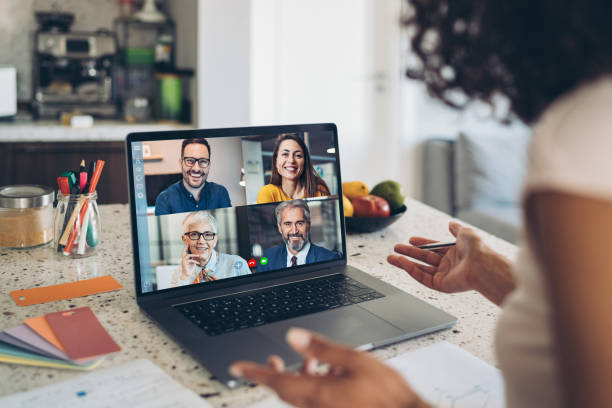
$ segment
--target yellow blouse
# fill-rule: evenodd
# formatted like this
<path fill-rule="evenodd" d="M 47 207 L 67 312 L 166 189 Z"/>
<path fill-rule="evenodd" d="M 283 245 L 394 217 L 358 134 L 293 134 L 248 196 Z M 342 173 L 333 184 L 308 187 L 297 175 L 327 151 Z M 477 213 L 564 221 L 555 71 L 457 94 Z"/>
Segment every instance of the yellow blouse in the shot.
<path fill-rule="evenodd" d="M 267 184 L 260 189 L 258 193 L 257 200 L 257 204 L 276 202 L 292 200 L 292 198 L 286 195 L 282 189 L 281 186 L 277 186 L 272 184 Z M 326 196 L 327 194 L 318 189 L 315 196 L 316 197 Z"/>

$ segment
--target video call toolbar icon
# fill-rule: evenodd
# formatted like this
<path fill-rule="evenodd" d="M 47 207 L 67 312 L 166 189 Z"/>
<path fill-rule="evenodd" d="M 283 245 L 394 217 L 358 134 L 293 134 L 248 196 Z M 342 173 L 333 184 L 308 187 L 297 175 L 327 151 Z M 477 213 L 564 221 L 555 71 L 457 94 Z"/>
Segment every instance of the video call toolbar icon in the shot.
<path fill-rule="evenodd" d="M 255 259 L 250 259 L 248 262 L 248 266 L 251 267 L 251 268 L 256 266 L 256 262 Z"/>

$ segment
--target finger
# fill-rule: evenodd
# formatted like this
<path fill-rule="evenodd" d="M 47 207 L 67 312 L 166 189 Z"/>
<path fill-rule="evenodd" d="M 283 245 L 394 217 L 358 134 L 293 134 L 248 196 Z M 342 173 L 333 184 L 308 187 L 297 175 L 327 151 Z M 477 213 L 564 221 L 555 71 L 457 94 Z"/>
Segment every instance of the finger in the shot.
<path fill-rule="evenodd" d="M 439 241 L 426 238 L 418 236 L 414 236 L 409 238 L 409 243 L 414 246 L 418 246 L 428 244 L 439 242 Z"/>
<path fill-rule="evenodd" d="M 422 284 L 432 289 L 436 289 L 434 286 L 434 281 L 433 277 L 435 273 L 435 268 L 429 267 L 423 265 L 419 265 L 415 263 L 404 257 L 396 255 L 389 255 L 386 260 L 393 265 L 401 268 L 405 270 L 409 275 Z"/>
<path fill-rule="evenodd" d="M 401 254 L 421 261 L 431 265 L 435 266 L 439 265 L 441 258 L 440 254 L 428 250 L 420 249 L 414 246 L 402 244 L 396 244 L 394 247 L 394 251 Z"/>
<path fill-rule="evenodd" d="M 429 275 L 433 275 L 437 272 L 437 268 L 433 266 L 417 263 L 403 256 L 391 254 L 387 257 L 387 261 L 393 265 L 410 272 L 410 270 L 415 269 L 419 271 Z"/>
<path fill-rule="evenodd" d="M 417 237 L 411 237 L 409 241 L 410 244 L 414 246 L 418 246 L 440 242 L 440 241 L 428 239 L 429 238 Z M 444 248 L 430 249 L 428 250 L 439 254 L 443 256 L 450 249 L 447 247 L 442 247 Z"/>
<path fill-rule="evenodd" d="M 285 371 L 285 365 L 283 359 L 277 355 L 273 355 L 269 356 L 267 361 L 268 365 L 268 367 L 272 369 L 276 372 L 281 373 Z"/>
<path fill-rule="evenodd" d="M 459 232 L 463 227 L 461 224 L 455 221 L 450 221 L 449 224 L 449 230 L 453 236 L 458 237 L 456 236 L 460 233 Z"/>
<path fill-rule="evenodd" d="M 317 372 L 318 365 L 318 361 L 314 358 L 306 358 L 303 363 L 302 365 L 301 372 L 304 374 L 311 375 L 315 375 Z"/>
<path fill-rule="evenodd" d="M 298 328 L 292 328 L 287 331 L 286 338 L 287 342 L 299 353 L 307 358 L 311 358 L 323 362 L 345 367 L 348 369 L 355 369 L 362 365 L 364 360 L 370 358 L 366 354 L 326 339 L 321 336 L 304 329 Z"/>

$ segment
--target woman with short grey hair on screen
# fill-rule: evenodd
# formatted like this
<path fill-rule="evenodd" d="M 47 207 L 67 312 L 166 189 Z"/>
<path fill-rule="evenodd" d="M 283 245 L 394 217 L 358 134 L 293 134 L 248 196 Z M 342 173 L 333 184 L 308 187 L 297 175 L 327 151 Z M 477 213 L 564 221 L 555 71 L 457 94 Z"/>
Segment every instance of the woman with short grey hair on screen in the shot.
<path fill-rule="evenodd" d="M 241 256 L 222 253 L 216 250 L 218 239 L 218 232 L 215 218 L 208 211 L 200 211 L 191 213 L 184 218 L 181 238 L 185 246 L 182 255 L 181 264 L 173 273 L 171 278 L 170 287 L 174 287 L 251 274 L 252 273 L 246 261 Z"/>

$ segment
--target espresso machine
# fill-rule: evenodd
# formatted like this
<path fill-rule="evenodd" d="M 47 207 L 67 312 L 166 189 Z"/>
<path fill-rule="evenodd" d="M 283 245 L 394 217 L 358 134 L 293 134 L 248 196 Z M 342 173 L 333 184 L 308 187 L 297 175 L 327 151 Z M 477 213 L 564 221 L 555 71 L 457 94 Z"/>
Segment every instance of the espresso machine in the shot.
<path fill-rule="evenodd" d="M 79 112 L 101 118 L 115 118 L 118 112 L 116 93 L 115 75 L 117 60 L 117 38 L 111 31 L 101 30 L 94 32 L 70 32 L 69 27 L 75 17 L 70 13 L 46 12 L 37 12 L 36 17 L 40 25 L 34 36 L 33 75 L 33 113 L 36 118 L 59 118 L 62 112 Z"/>

